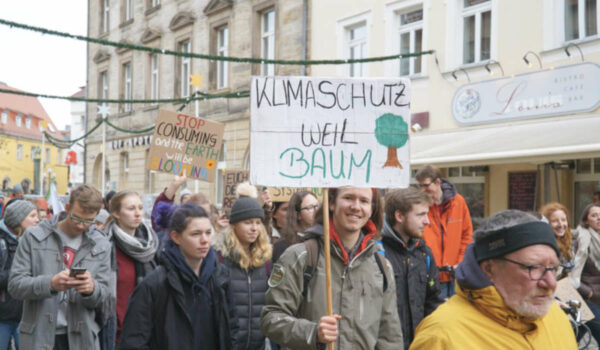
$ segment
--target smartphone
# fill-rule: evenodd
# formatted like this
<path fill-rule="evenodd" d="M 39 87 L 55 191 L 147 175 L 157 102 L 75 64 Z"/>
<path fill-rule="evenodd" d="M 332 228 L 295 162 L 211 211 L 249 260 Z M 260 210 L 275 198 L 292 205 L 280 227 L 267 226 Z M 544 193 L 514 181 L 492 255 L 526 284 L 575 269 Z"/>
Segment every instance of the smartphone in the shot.
<path fill-rule="evenodd" d="M 88 270 L 85 268 L 71 268 L 70 273 L 70 277 L 76 277 L 81 274 L 83 274 Z"/>

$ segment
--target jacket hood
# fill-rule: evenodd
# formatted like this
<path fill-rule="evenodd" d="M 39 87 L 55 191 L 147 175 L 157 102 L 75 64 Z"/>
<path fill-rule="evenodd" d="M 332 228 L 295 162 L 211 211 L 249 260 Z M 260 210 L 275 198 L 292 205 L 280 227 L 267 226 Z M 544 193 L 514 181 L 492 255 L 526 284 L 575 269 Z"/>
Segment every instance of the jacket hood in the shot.
<path fill-rule="evenodd" d="M 408 243 L 404 242 L 403 240 L 388 223 L 387 221 L 384 221 L 382 231 L 381 230 L 382 236 L 382 241 L 392 242 L 398 245 L 398 247 L 406 249 L 410 251 L 417 247 L 426 244 L 422 239 L 414 238 L 410 238 Z"/>
<path fill-rule="evenodd" d="M 457 296 L 467 299 L 478 311 L 502 325 L 513 330 L 521 333 L 525 333 L 533 330 L 537 327 L 534 320 L 517 314 L 506 305 L 502 297 L 489 279 L 481 269 L 475 258 L 474 243 L 471 243 L 467 248 L 464 258 L 456 270 Z"/>
<path fill-rule="evenodd" d="M 442 205 L 456 196 L 458 192 L 455 185 L 445 179 L 441 179 L 442 199 Z"/>

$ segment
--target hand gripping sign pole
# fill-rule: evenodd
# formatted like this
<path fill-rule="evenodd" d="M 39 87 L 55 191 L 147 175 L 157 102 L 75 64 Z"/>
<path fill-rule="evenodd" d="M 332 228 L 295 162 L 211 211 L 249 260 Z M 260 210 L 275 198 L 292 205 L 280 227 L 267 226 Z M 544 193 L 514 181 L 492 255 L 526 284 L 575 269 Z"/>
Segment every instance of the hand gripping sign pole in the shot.
<path fill-rule="evenodd" d="M 330 250 L 330 241 L 329 218 L 328 188 L 323 188 L 323 215 L 324 237 L 324 251 L 325 261 L 326 283 L 326 291 L 327 313 L 328 316 L 333 316 L 332 303 L 331 275 Z M 330 342 L 328 345 L 329 350 L 334 350 L 334 342 Z"/>

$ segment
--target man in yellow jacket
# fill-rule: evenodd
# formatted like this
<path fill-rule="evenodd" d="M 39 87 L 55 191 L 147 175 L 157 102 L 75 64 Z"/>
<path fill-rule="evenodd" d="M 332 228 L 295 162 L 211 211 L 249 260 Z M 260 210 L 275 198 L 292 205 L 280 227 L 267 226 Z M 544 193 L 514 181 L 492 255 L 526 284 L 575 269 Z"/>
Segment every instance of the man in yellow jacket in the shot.
<path fill-rule="evenodd" d="M 528 214 L 517 210 L 508 210 L 496 214 L 485 220 L 474 234 L 475 242 L 468 246 L 464 259 L 457 269 L 456 284 L 457 293 L 418 325 L 410 350 L 466 349 L 475 350 L 512 349 L 577 350 L 577 344 L 567 316 L 553 300 L 556 283 L 556 273 L 559 266 L 559 251 L 551 227 Z"/>

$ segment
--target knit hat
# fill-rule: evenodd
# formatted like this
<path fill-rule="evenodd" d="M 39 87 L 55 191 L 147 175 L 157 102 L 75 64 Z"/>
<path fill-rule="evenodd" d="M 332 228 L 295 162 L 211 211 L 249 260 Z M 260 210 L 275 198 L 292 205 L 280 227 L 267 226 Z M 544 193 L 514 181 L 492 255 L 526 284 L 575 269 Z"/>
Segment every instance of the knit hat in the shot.
<path fill-rule="evenodd" d="M 240 221 L 252 218 L 260 218 L 262 221 L 264 218 L 264 214 L 263 209 L 260 205 L 256 199 L 248 197 L 241 197 L 235 201 L 231 209 L 231 212 L 229 218 L 229 222 L 233 224 Z"/>
<path fill-rule="evenodd" d="M 95 218 L 94 221 L 101 224 L 105 224 L 107 220 L 110 215 L 107 210 L 103 209 L 101 209 Z"/>
<path fill-rule="evenodd" d="M 31 201 L 21 199 L 14 201 L 7 206 L 5 210 L 4 219 L 4 223 L 9 227 L 13 229 L 17 228 L 20 224 L 31 212 L 31 211 L 36 209 L 35 205 Z"/>
<path fill-rule="evenodd" d="M 18 183 L 14 185 L 13 190 L 13 194 L 22 193 L 24 192 L 23 189 L 22 185 L 19 183 Z"/>
<path fill-rule="evenodd" d="M 182 200 L 185 195 L 191 195 L 192 193 L 189 189 L 185 188 L 180 191 L 180 201 Z"/>

